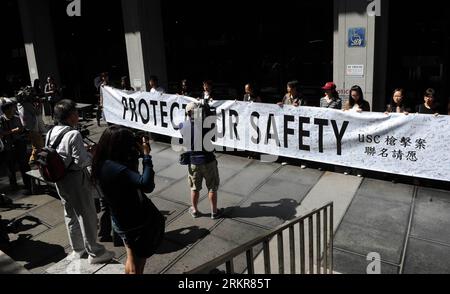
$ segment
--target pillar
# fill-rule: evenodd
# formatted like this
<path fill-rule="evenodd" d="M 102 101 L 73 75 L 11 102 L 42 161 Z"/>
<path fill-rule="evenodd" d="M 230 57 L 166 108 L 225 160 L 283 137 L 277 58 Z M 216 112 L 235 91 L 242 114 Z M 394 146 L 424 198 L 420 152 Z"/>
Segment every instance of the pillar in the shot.
<path fill-rule="evenodd" d="M 36 79 L 40 79 L 41 83 L 45 83 L 46 76 L 53 76 L 56 82 L 60 84 L 60 79 L 53 31 L 50 12 L 50 0 L 18 0 L 19 9 L 21 20 L 26 54 L 31 83 Z"/>
<path fill-rule="evenodd" d="M 386 96 L 387 45 L 388 39 L 388 2 L 384 0 L 365 1 L 357 0 L 334 0 L 334 66 L 333 73 L 340 95 L 347 100 L 349 95 L 348 90 L 354 85 L 359 85 L 363 90 L 366 99 L 371 105 L 373 111 L 384 111 Z M 369 5 L 375 8 L 374 15 L 369 15 L 368 10 Z"/>
<path fill-rule="evenodd" d="M 163 27 L 161 5 L 161 0 L 122 0 L 122 7 L 128 60 L 130 81 L 132 86 L 137 90 L 147 90 L 149 77 L 151 75 L 157 75 L 161 84 L 166 90 L 168 85 L 165 55 L 165 49 Z"/>

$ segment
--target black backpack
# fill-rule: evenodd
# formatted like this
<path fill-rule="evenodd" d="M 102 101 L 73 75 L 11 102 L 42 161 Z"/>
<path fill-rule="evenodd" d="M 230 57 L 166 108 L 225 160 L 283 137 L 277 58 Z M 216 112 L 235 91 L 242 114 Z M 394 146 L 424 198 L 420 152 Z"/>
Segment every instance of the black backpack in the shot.
<path fill-rule="evenodd" d="M 37 156 L 37 164 L 40 173 L 42 177 L 45 181 L 55 183 L 59 181 L 64 178 L 67 172 L 64 161 L 61 156 L 57 153 L 57 149 L 61 142 L 63 138 L 71 130 L 70 128 L 60 133 L 53 145 L 50 146 L 50 140 L 53 129 L 50 131 L 46 145 Z"/>

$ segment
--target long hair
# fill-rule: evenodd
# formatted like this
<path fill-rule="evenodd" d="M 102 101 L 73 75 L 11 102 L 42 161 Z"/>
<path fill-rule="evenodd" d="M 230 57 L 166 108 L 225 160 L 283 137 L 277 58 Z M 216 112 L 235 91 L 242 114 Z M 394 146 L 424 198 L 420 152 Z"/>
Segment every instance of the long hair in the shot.
<path fill-rule="evenodd" d="M 400 105 L 396 105 L 398 104 L 395 102 L 393 97 L 391 98 L 391 107 L 395 107 L 399 106 L 400 107 L 405 106 L 406 102 L 405 90 L 402 88 L 397 88 L 393 91 L 392 96 L 393 96 L 394 96 L 396 92 L 400 92 L 403 98 L 403 99 Z"/>
<path fill-rule="evenodd" d="M 363 106 L 362 105 L 364 101 L 364 97 L 363 92 L 361 88 L 362 87 L 357 86 L 353 86 L 350 90 L 349 98 L 348 103 L 349 109 L 353 108 L 355 104 L 358 103 L 359 106 Z M 353 91 L 357 91 L 360 97 L 357 103 L 354 99 L 353 99 L 352 95 L 351 95 Z"/>
<path fill-rule="evenodd" d="M 339 100 L 340 98 L 338 91 L 335 89 L 333 89 L 332 92 L 332 96 L 334 100 Z"/>
<path fill-rule="evenodd" d="M 119 163 L 135 171 L 138 169 L 138 164 L 139 152 L 137 148 L 137 143 L 136 138 L 132 132 L 124 127 L 120 126 L 110 126 L 102 135 L 97 146 L 92 162 L 92 179 L 96 182 L 100 177 L 101 170 L 105 161 L 110 160 Z"/>

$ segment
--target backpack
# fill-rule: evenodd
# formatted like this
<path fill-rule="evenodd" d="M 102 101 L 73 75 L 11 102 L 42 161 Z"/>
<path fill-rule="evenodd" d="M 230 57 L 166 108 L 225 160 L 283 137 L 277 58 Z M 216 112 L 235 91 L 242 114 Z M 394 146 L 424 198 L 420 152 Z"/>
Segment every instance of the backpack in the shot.
<path fill-rule="evenodd" d="M 47 142 L 46 147 L 41 150 L 37 157 L 37 165 L 39 169 L 40 174 L 45 181 L 55 183 L 59 181 L 64 178 L 67 173 L 66 167 L 64 161 L 61 156 L 57 153 L 57 149 L 61 142 L 63 138 L 72 129 L 68 129 L 62 132 L 57 138 L 53 145 L 49 145 L 50 140 L 53 129 L 49 133 Z"/>

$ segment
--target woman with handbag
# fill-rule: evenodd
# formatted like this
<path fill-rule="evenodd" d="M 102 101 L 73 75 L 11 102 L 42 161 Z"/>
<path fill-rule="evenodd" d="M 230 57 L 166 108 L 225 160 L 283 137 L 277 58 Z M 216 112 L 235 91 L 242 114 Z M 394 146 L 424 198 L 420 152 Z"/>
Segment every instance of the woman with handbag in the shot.
<path fill-rule="evenodd" d="M 144 270 L 146 259 L 153 255 L 162 241 L 164 233 L 165 219 L 151 201 L 144 193 L 151 193 L 155 186 L 152 159 L 150 155 L 151 149 L 147 138 L 137 139 L 131 131 L 121 126 L 111 126 L 103 134 L 96 148 L 92 166 L 92 173 L 93 179 L 100 187 L 103 193 L 104 199 L 111 211 L 113 229 L 123 239 L 127 252 L 127 258 L 125 270 L 125 274 L 142 274 Z M 143 156 L 143 174 L 141 175 L 138 170 L 140 156 Z"/>

